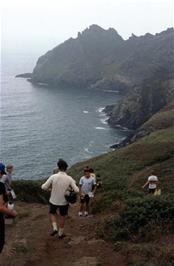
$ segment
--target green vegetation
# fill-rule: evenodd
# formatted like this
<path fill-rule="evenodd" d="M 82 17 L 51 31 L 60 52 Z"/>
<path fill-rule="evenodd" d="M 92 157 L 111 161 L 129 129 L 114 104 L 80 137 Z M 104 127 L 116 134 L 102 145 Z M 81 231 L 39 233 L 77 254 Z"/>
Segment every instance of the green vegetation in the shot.
<path fill-rule="evenodd" d="M 45 203 L 43 204 L 48 203 L 49 193 L 42 190 L 41 188 L 41 184 L 43 184 L 44 180 L 17 180 L 13 182 L 13 186 L 15 191 L 17 195 L 17 199 L 23 201 L 32 203 L 31 202 Z"/>
<path fill-rule="evenodd" d="M 143 125 L 140 129 L 142 128 L 147 130 L 154 131 L 158 129 L 164 129 L 162 128 L 172 127 L 170 126 L 174 125 L 174 103 L 172 103 L 168 105 L 167 108 L 165 108 L 151 117 L 147 122 L 143 124 Z"/>
<path fill-rule="evenodd" d="M 131 240 L 136 243 L 139 240 L 144 241 L 148 241 L 157 240 L 161 234 L 165 234 L 174 233 L 173 221 L 174 219 L 174 201 L 173 197 L 159 197 L 149 196 L 145 198 L 132 199 L 126 202 L 126 206 L 120 211 L 119 216 L 114 217 L 109 221 L 104 224 L 103 236 L 111 239 L 115 241 L 122 240 Z"/>
<path fill-rule="evenodd" d="M 141 139 L 134 143 L 123 148 L 95 158 L 76 165 L 71 168 L 70 173 L 78 179 L 81 175 L 84 166 L 89 165 L 95 169 L 96 173 L 100 173 L 103 182 L 103 186 L 100 191 L 100 196 L 96 199 L 93 207 L 95 211 L 106 211 L 108 207 L 118 200 L 125 200 L 134 197 L 140 197 L 144 195 L 144 191 L 142 191 L 141 187 L 146 180 L 152 169 L 154 169 L 156 173 L 159 177 L 162 188 L 162 193 L 166 194 L 174 192 L 172 185 L 171 187 L 173 169 L 174 155 L 174 127 L 157 131 Z"/>
<path fill-rule="evenodd" d="M 98 229 L 98 235 L 108 240 L 115 242 L 115 250 L 121 252 L 126 258 L 127 265 L 138 265 L 147 266 L 151 265 L 155 266 L 160 265 L 173 265 L 174 258 L 173 256 L 174 248 L 172 248 L 174 229 L 173 223 L 174 217 L 174 171 L 173 167 L 174 163 L 174 126 L 161 129 L 157 128 L 165 116 L 161 113 L 156 115 L 157 120 L 153 116 L 154 125 L 152 133 L 123 148 L 110 152 L 75 165 L 69 170 L 69 174 L 73 176 L 77 182 L 83 173 L 83 169 L 87 164 L 94 168 L 96 173 L 100 174 L 104 185 L 98 190 L 92 204 L 92 209 L 93 213 L 101 213 L 104 220 L 101 220 Z M 20 180 L 14 182 L 14 188 L 19 199 L 28 202 L 36 202 L 47 203 L 49 194 L 41 190 L 41 184 L 45 181 L 41 180 L 36 181 Z M 159 178 L 162 195 L 157 197 L 148 195 L 147 191 L 142 189 L 142 186 L 146 181 L 152 169 Z"/>

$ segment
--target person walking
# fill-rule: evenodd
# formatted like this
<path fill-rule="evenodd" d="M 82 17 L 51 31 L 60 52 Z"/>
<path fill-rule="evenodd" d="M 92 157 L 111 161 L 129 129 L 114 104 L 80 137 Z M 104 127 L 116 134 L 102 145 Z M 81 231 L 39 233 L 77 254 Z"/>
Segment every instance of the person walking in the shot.
<path fill-rule="evenodd" d="M 5 169 L 5 165 L 2 163 L 0 163 L 0 254 L 2 251 L 4 246 L 5 240 L 5 225 L 4 214 L 5 214 L 12 217 L 16 217 L 17 213 L 16 211 L 8 209 L 6 204 L 8 200 L 8 199 L 4 183 L 2 181 L 3 176 L 6 174 Z"/>
<path fill-rule="evenodd" d="M 157 176 L 154 174 L 154 170 L 152 170 L 149 177 L 148 176 L 147 182 L 142 186 L 143 190 L 147 185 L 148 187 L 148 192 L 152 194 L 154 194 L 157 188 L 158 184 L 159 181 Z"/>
<path fill-rule="evenodd" d="M 11 202 L 15 201 L 13 200 L 16 199 L 16 195 L 13 188 L 12 183 L 12 175 L 14 168 L 12 164 L 8 164 L 6 167 L 6 174 L 4 175 L 3 176 L 1 181 L 4 183 L 8 197 L 9 201 Z"/>
<path fill-rule="evenodd" d="M 5 187 L 8 195 L 12 189 L 12 175 L 13 169 L 14 169 L 12 164 L 8 164 L 6 167 L 6 173 L 4 176 L 3 174 L 2 181 L 5 185 Z"/>
<path fill-rule="evenodd" d="M 94 197 L 94 196 L 96 189 L 96 182 L 94 178 L 92 177 L 91 176 L 91 172 L 89 168 L 88 167 L 84 169 L 84 176 L 81 177 L 79 182 L 80 190 L 80 205 L 79 216 L 88 216 L 89 210 L 89 206 L 90 198 Z"/>
<path fill-rule="evenodd" d="M 49 211 L 50 218 L 53 230 L 51 234 L 49 235 L 53 236 L 58 234 L 59 238 L 61 239 L 65 236 L 64 231 L 65 222 L 65 218 L 68 213 L 68 209 L 69 205 L 65 197 L 67 190 L 72 189 L 77 193 L 79 192 L 79 188 L 77 187 L 74 179 L 70 176 L 66 174 L 66 171 L 68 167 L 68 165 L 63 159 L 59 159 L 58 163 L 57 163 L 59 170 L 60 171 L 56 174 L 51 175 L 48 179 L 41 187 L 44 190 L 51 190 L 51 193 L 49 201 L 50 204 Z M 59 230 L 58 231 L 57 222 L 57 210 L 59 210 L 60 218 L 59 226 Z"/>

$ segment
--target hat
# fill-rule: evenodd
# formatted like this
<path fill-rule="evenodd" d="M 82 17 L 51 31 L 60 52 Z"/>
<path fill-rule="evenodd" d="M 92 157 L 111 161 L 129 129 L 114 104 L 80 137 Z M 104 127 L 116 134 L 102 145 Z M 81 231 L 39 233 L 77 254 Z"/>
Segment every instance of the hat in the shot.
<path fill-rule="evenodd" d="M 158 177 L 154 175 L 150 175 L 152 176 L 149 176 L 148 181 L 157 182 L 158 181 Z"/>
<path fill-rule="evenodd" d="M 0 163 L 0 171 L 2 174 L 6 174 L 5 169 L 5 165 L 2 163 Z"/>

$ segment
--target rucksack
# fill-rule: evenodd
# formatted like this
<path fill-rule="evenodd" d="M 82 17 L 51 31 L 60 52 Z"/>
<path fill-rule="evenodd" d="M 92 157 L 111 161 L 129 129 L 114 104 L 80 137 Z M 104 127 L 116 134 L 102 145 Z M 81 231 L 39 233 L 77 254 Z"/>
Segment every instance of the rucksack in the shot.
<path fill-rule="evenodd" d="M 74 204 L 77 200 L 77 194 L 73 191 L 69 191 L 69 192 L 66 196 L 65 194 L 65 199 L 66 199 L 68 203 Z"/>

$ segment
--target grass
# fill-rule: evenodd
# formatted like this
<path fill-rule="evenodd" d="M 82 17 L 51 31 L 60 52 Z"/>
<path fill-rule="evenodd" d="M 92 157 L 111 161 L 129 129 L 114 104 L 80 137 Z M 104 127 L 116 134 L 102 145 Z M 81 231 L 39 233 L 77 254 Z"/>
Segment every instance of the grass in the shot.
<path fill-rule="evenodd" d="M 123 254 L 126 258 L 126 265 L 135 266 L 153 266 L 162 265 L 171 266 L 174 262 L 172 241 L 164 241 L 164 245 L 159 242 L 162 237 L 172 236 L 173 232 L 174 208 L 174 185 L 173 187 L 174 179 L 174 125 L 165 129 L 159 129 L 151 133 L 145 137 L 125 147 L 74 165 L 69 171 L 69 174 L 73 176 L 78 182 L 83 173 L 83 168 L 87 165 L 95 169 L 96 174 L 100 174 L 103 182 L 103 186 L 98 191 L 92 205 L 92 210 L 95 214 L 100 212 L 104 214 L 105 220 L 101 222 L 98 228 L 98 234 L 106 239 L 116 243 L 115 249 Z M 47 203 L 49 194 L 40 189 L 43 180 L 34 181 L 26 180 L 14 181 L 14 188 L 19 199 L 28 202 L 36 202 Z M 162 195 L 158 198 L 148 196 L 146 192 L 141 188 L 147 179 L 152 169 L 153 169 L 159 178 Z"/>
<path fill-rule="evenodd" d="M 159 112 L 154 115 L 145 123 L 143 125 L 141 128 L 146 129 L 151 131 L 155 131 L 160 129 L 164 129 L 173 125 L 174 125 L 174 103 L 171 103 Z"/>
<path fill-rule="evenodd" d="M 23 201 L 30 203 L 35 202 L 42 203 L 44 204 L 48 202 L 49 194 L 49 193 L 42 190 L 41 187 L 41 183 L 42 185 L 44 181 L 42 180 L 15 180 L 17 181 L 13 181 L 13 185 L 15 192 L 17 195 L 17 199 Z"/>
<path fill-rule="evenodd" d="M 79 164 L 74 165 L 70 170 L 70 174 L 78 180 L 82 174 L 83 168 L 87 165 L 89 165 L 95 169 L 96 173 L 100 173 L 103 182 L 103 186 L 100 191 L 100 195 L 96 201 L 94 207 L 95 211 L 100 211 L 104 210 L 116 201 L 121 199 L 123 201 L 132 197 L 140 197 L 144 195 L 144 193 L 141 189 L 141 187 L 145 182 L 152 169 L 156 171 L 160 181 L 164 188 L 165 193 L 172 193 L 173 189 L 169 185 L 172 181 L 172 176 L 174 172 L 172 165 L 174 160 L 174 127 L 156 131 L 132 144 L 123 148 L 89 160 Z"/>

